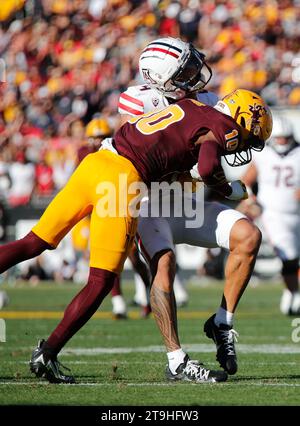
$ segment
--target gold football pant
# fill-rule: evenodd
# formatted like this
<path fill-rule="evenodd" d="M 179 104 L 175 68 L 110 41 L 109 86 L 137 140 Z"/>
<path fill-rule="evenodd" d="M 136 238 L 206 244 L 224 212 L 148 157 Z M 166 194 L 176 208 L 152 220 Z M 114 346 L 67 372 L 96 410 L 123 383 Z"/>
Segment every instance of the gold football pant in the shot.
<path fill-rule="evenodd" d="M 125 158 L 107 150 L 101 150 L 86 157 L 74 172 L 65 186 L 50 203 L 37 224 L 32 230 L 35 234 L 55 248 L 72 227 L 87 215 L 91 213 L 90 236 L 90 266 L 107 270 L 117 273 L 121 272 L 136 232 L 137 218 L 128 214 L 128 205 L 135 202 L 137 193 L 128 195 L 128 186 L 134 182 L 141 182 L 141 178 L 132 163 Z"/>

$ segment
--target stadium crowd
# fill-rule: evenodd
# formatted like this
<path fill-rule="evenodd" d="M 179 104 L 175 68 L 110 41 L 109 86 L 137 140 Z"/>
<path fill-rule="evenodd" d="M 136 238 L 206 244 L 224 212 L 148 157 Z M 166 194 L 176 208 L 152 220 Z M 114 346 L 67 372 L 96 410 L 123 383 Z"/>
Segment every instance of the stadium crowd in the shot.
<path fill-rule="evenodd" d="M 119 95 L 130 85 L 143 83 L 138 72 L 138 60 L 140 52 L 147 43 L 160 36 L 178 37 L 191 42 L 200 50 L 204 52 L 214 72 L 208 89 L 222 96 L 240 86 L 261 93 L 268 103 L 275 106 L 296 105 L 300 104 L 300 29 L 298 23 L 300 16 L 299 0 L 267 1 L 253 0 L 241 1 L 203 0 L 131 0 L 2 0 L 0 11 L 0 106 L 0 210 L 38 203 L 46 205 L 55 193 L 63 187 L 76 166 L 78 149 L 84 144 L 86 124 L 97 114 L 107 119 L 112 129 L 119 125 L 118 104 Z"/>
<path fill-rule="evenodd" d="M 214 77 L 209 88 L 222 96 L 240 86 L 260 92 L 271 105 L 297 105 L 300 101 L 300 88 L 297 77 L 300 55 L 299 1 L 219 0 L 144 1 L 104 0 L 36 0 L 20 1 L 3 0 L 1 8 L 0 55 L 6 66 L 6 83 L 1 85 L 0 102 L 0 195 L 11 206 L 28 204 L 33 194 L 42 197 L 60 189 L 69 177 L 74 167 L 76 152 L 83 140 L 85 125 L 97 112 L 108 118 L 113 128 L 118 125 L 117 105 L 119 94 L 131 84 L 140 83 L 137 61 L 141 50 L 150 40 L 158 36 L 178 36 L 191 42 L 205 53 L 214 70 Z"/>

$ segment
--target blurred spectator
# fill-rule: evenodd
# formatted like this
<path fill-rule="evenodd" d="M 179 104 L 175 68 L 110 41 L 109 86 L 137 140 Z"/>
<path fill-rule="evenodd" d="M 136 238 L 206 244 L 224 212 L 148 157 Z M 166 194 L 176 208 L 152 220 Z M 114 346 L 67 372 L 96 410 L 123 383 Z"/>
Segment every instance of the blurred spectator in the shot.
<path fill-rule="evenodd" d="M 75 165 L 76 152 L 82 141 L 84 127 L 94 114 L 99 112 L 109 119 L 111 126 L 118 126 L 117 102 L 119 94 L 131 84 L 142 83 L 138 74 L 138 59 L 140 51 L 152 39 L 158 36 L 179 36 L 193 43 L 206 54 L 214 69 L 214 75 L 210 88 L 222 96 L 239 86 L 261 92 L 271 105 L 298 105 L 300 101 L 300 9 L 298 0 L 269 1 L 251 0 L 242 1 L 206 0 L 201 1 L 195 0 L 40 0 L 1 0 L 0 17 L 0 55 L 6 63 L 6 83 L 0 86 L 0 147 L 4 165 L 14 162 L 16 149 L 25 151 L 29 161 L 36 164 L 43 155 L 47 164 L 47 172 L 52 168 L 52 182 L 49 186 L 49 190 L 57 191 L 64 185 Z M 39 174 L 46 168 L 36 167 Z"/>
<path fill-rule="evenodd" d="M 52 276 L 49 276 L 46 271 L 43 265 L 43 260 L 41 256 L 39 256 L 31 262 L 28 266 L 27 270 L 22 273 L 21 273 L 20 277 L 21 279 L 29 281 L 32 286 L 36 286 L 41 281 L 49 280 L 52 279 Z"/>
<path fill-rule="evenodd" d="M 252 0 L 77 0 L 1 0 L 0 15 L 0 57 L 5 61 L 6 71 L 0 75 L 0 82 L 6 75 L 6 83 L 0 83 L 0 196 L 12 206 L 29 203 L 34 187 L 39 196 L 54 194 L 63 187 L 76 165 L 76 154 L 84 139 L 84 127 L 97 112 L 106 118 L 113 129 L 119 126 L 117 107 L 119 94 L 130 85 L 142 83 L 138 70 L 139 53 L 148 42 L 159 36 L 177 36 L 192 43 L 205 53 L 215 72 L 209 88 L 222 96 L 240 86 L 260 93 L 270 105 L 300 105 L 300 0 Z"/>
<path fill-rule="evenodd" d="M 53 170 L 51 166 L 47 165 L 47 163 L 43 160 L 38 164 L 36 165 L 35 170 L 36 188 L 35 188 L 37 197 L 38 196 L 48 196 L 52 194 L 53 192 L 54 187 L 53 176 Z"/>
<path fill-rule="evenodd" d="M 25 153 L 21 151 L 16 153 L 15 160 L 10 164 L 8 169 L 11 182 L 11 186 L 8 192 L 8 201 L 10 206 L 14 207 L 26 204 L 28 203 L 32 195 L 34 189 L 35 179 L 35 169 L 33 164 L 27 161 Z"/>

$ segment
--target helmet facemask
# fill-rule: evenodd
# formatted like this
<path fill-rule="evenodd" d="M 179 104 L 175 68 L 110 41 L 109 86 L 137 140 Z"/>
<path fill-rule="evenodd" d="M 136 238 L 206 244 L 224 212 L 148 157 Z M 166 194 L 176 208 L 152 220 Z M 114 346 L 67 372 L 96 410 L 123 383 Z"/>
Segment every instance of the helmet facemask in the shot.
<path fill-rule="evenodd" d="M 192 44 L 188 44 L 180 41 L 181 45 L 171 45 L 166 38 L 166 42 L 158 41 L 153 42 L 144 50 L 140 60 L 140 71 L 144 79 L 150 86 L 154 87 L 165 96 L 177 100 L 182 99 L 189 93 L 203 89 L 212 77 L 212 71 L 205 61 L 205 55 L 196 50 Z M 158 58 L 154 55 L 162 54 L 155 52 L 169 47 L 169 54 L 172 57 L 161 58 L 161 61 L 170 61 L 174 55 L 178 56 L 176 65 L 174 62 L 160 72 L 159 67 L 155 68 L 154 63 L 149 64 L 150 56 L 146 57 L 145 53 L 152 55 L 153 60 Z M 173 69 L 173 73 L 169 72 Z"/>
<path fill-rule="evenodd" d="M 173 85 L 177 88 L 183 89 L 187 92 L 192 92 L 197 91 L 203 89 L 207 85 L 210 80 L 212 76 L 212 72 L 210 68 L 205 61 L 205 55 L 197 51 L 190 43 L 190 53 L 186 60 L 180 67 L 176 73 L 172 76 L 171 81 Z"/>
<path fill-rule="evenodd" d="M 262 151 L 265 145 L 264 141 L 258 140 L 259 141 L 255 142 L 256 146 L 251 144 L 250 147 L 245 150 L 238 151 L 232 154 L 228 154 L 224 155 L 225 160 L 229 166 L 233 167 L 237 167 L 245 165 L 250 163 L 252 159 L 252 150 L 258 152 Z"/>
<path fill-rule="evenodd" d="M 263 150 L 265 146 L 265 142 L 257 136 L 247 130 L 243 124 L 243 116 L 240 124 L 239 124 L 242 129 L 241 134 L 242 132 L 244 142 L 246 146 L 231 154 L 226 154 L 224 157 L 228 165 L 232 167 L 236 167 L 243 166 L 249 164 L 252 160 L 252 151 L 259 152 Z"/>

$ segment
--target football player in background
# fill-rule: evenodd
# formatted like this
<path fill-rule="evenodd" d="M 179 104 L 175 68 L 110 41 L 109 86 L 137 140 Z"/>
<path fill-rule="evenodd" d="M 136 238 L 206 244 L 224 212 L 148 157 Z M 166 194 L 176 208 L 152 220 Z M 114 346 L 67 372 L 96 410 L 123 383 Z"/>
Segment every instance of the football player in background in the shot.
<path fill-rule="evenodd" d="M 134 116 L 138 116 L 153 111 L 157 111 L 186 97 L 193 98 L 208 105 L 214 106 L 218 100 L 217 95 L 204 89 L 211 78 L 212 72 L 205 60 L 205 55 L 195 49 L 194 46 L 177 38 L 168 37 L 157 39 L 148 44 L 140 55 L 139 64 L 140 73 L 146 84 L 128 87 L 126 91 L 121 94 L 119 99 L 118 110 L 121 115 L 121 125 Z M 176 274 L 173 287 L 177 306 L 184 306 L 188 301 L 188 294 L 177 273 Z M 142 283 L 139 278 L 135 277 L 136 291 L 137 299 L 141 300 L 142 304 L 147 304 L 147 292 L 141 287 Z M 166 267 L 174 268 L 175 257 L 172 259 L 166 256 Z M 148 232 L 152 233 L 153 229 Z"/>
<path fill-rule="evenodd" d="M 41 340 L 32 354 L 30 365 L 31 371 L 38 377 L 44 377 L 52 383 L 74 383 L 74 376 L 63 374 L 57 355 L 69 340 L 89 319 L 98 308 L 112 287 L 116 276 L 121 272 L 136 232 L 138 213 L 138 199 L 142 183 L 148 186 L 174 173 L 190 170 L 198 158 L 198 171 L 204 183 L 224 196 L 233 199 L 243 199 L 246 195 L 245 187 L 239 182 L 227 183 L 221 164 L 221 157 L 232 153 L 238 162 L 242 158 L 251 158 L 251 149 L 261 150 L 271 131 L 271 117 L 268 109 L 259 96 L 245 90 L 241 98 L 237 92 L 227 99 L 228 103 L 235 102 L 239 107 L 239 102 L 245 95 L 249 99 L 247 120 L 236 122 L 237 116 L 231 117 L 233 110 L 225 103 L 218 106 L 226 114 L 193 100 L 185 99 L 158 112 L 143 116 L 123 125 L 116 133 L 113 140 L 99 151 L 89 155 L 82 161 L 65 186 L 54 198 L 30 233 L 23 238 L 0 247 L 0 273 L 20 262 L 38 255 L 47 249 L 53 249 L 78 221 L 91 213 L 90 254 L 90 272 L 87 285 L 78 293 L 65 310 L 64 317 L 46 341 Z M 260 230 L 247 219 L 240 219 L 231 231 L 230 244 L 232 255 L 227 267 L 223 306 L 232 312 L 244 291 L 251 274 L 260 242 Z M 226 381 L 226 372 L 210 370 L 186 357 L 176 379 L 195 381 L 196 383 Z M 102 204 L 111 203 L 114 207 L 117 202 L 119 210 L 108 216 Z M 214 332 L 214 324 L 210 322 L 206 333 Z M 107 182 L 111 191 L 105 197 L 102 185 L 107 189 Z M 120 175 L 126 178 L 126 186 L 124 189 L 124 179 L 120 182 Z"/>
<path fill-rule="evenodd" d="M 298 277 L 300 249 L 300 147 L 294 138 L 292 123 L 284 115 L 275 115 L 272 136 L 261 155 L 254 156 L 253 160 L 242 179 L 248 187 L 252 187 L 256 181 L 258 185 L 257 198 L 252 194 L 250 200 L 241 204 L 242 211 L 256 217 L 260 212 L 259 206 L 262 210 L 261 220 L 262 218 L 263 231 L 273 247 L 277 255 L 282 260 L 282 275 L 285 286 L 280 303 L 280 311 L 286 315 L 300 315 L 300 298 Z"/>

